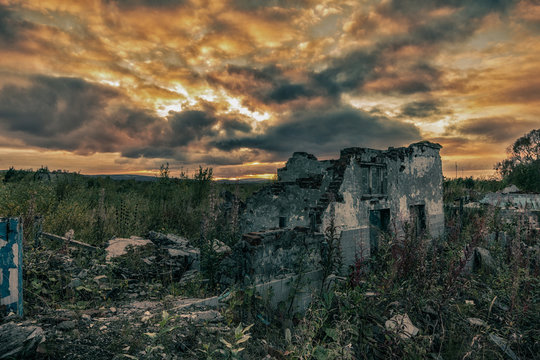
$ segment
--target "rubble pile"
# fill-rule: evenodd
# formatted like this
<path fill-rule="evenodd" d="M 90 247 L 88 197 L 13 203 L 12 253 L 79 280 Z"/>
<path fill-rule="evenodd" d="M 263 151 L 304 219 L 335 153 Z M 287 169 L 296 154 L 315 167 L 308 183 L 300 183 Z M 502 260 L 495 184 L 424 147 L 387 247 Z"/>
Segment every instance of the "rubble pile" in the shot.
<path fill-rule="evenodd" d="M 123 238 L 115 238 L 110 240 L 106 249 L 108 260 L 114 260 L 119 266 L 118 270 L 125 278 L 139 278 L 143 273 L 145 278 L 152 277 L 160 278 L 166 277 L 171 281 L 179 280 L 187 273 L 192 274 L 200 270 L 200 250 L 190 245 L 190 242 L 185 238 L 172 234 L 163 234 L 158 232 L 150 231 L 146 238 L 137 237 Z M 130 250 L 135 252 L 134 256 L 124 256 L 130 254 Z"/>

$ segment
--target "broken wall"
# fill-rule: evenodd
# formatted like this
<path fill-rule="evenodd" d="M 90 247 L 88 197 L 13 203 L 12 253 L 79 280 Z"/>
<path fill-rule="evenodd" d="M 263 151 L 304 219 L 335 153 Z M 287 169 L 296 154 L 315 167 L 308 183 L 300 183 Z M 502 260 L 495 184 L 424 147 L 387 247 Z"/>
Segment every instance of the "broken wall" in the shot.
<path fill-rule="evenodd" d="M 388 156 L 398 160 L 389 164 L 389 173 L 395 173 L 396 182 L 388 183 L 391 187 L 389 192 L 392 196 L 393 204 L 397 204 L 396 200 L 399 196 L 399 213 L 402 218 L 410 221 L 411 207 L 419 205 L 425 206 L 426 224 L 426 229 L 429 234 L 435 237 L 443 236 L 444 226 L 443 197 L 442 191 L 443 187 L 442 163 L 439 153 L 440 145 L 427 142 L 414 144 L 407 148 L 388 150 Z"/>
<path fill-rule="evenodd" d="M 321 252 L 325 238 L 324 234 L 332 222 L 340 239 L 343 266 L 342 271 L 345 275 L 358 258 L 369 258 L 377 251 L 382 233 L 387 230 L 398 236 L 402 235 L 404 227 L 409 223 L 419 233 L 430 233 L 434 236 L 442 235 L 444 224 L 442 185 L 442 168 L 439 152 L 441 145 L 422 142 L 403 148 L 391 148 L 386 151 L 362 148 L 343 149 L 338 160 L 318 161 L 315 156 L 305 153 L 295 153 L 278 173 L 278 181 L 262 189 L 247 200 L 245 211 L 241 214 L 241 227 L 246 233 L 241 241 L 234 247 L 231 255 L 222 262 L 221 283 L 227 286 L 235 284 L 256 285 L 258 289 L 270 289 L 274 294 L 274 304 L 289 297 L 292 287 L 302 294 L 297 300 L 301 305 L 309 301 L 311 288 L 320 286 L 322 279 Z M 306 275 L 313 283 L 294 288 L 298 277 Z"/>
<path fill-rule="evenodd" d="M 540 194 L 528 193 L 519 193 L 489 193 L 479 202 L 482 204 L 497 207 L 500 218 L 505 222 L 510 223 L 514 222 L 518 219 L 526 219 L 527 225 L 532 229 L 540 232 Z"/>
<path fill-rule="evenodd" d="M 320 161 L 313 155 L 297 151 L 287 162 L 285 167 L 278 170 L 278 181 L 260 190 L 246 201 L 246 208 L 240 216 L 241 232 L 249 232 L 265 230 L 281 227 L 288 227 L 292 228 L 297 226 L 313 228 L 314 224 L 318 229 L 321 220 L 320 216 L 330 201 L 330 197 L 325 197 L 332 188 L 337 189 L 334 177 L 336 160 Z"/>
<path fill-rule="evenodd" d="M 250 232 L 275 228 L 280 227 L 280 218 L 282 218 L 282 227 L 309 226 L 309 222 L 310 210 L 315 204 L 320 195 L 320 182 L 318 178 L 311 182 L 297 182 L 286 184 L 278 182 L 262 189 L 254 196 L 246 200 L 246 210 L 240 215 L 242 232 Z"/>
<path fill-rule="evenodd" d="M 404 148 L 390 149 L 386 151 L 358 148 L 344 149 L 339 159 L 348 163 L 343 175 L 343 180 L 339 189 L 339 194 L 342 199 L 326 209 L 323 216 L 322 229 L 326 228 L 330 222 L 330 217 L 334 217 L 335 224 L 341 232 L 341 244 L 343 251 L 343 262 L 345 266 L 354 264 L 356 256 L 368 258 L 377 250 L 380 232 L 387 229 L 397 236 L 401 236 L 406 223 L 414 223 L 419 210 L 424 218 L 419 220 L 418 231 L 423 231 L 437 237 L 442 235 L 444 228 L 444 220 L 442 190 L 442 166 L 439 153 L 440 145 L 424 142 Z"/>
<path fill-rule="evenodd" d="M 392 217 L 392 225 L 396 225 L 398 231 L 401 224 L 410 220 L 411 207 L 418 205 L 425 205 L 427 229 L 433 236 L 441 236 L 444 226 L 443 204 L 442 197 L 442 170 L 441 161 L 438 150 L 440 146 L 428 143 L 411 144 L 408 148 L 391 149 L 387 151 L 376 151 L 369 149 L 346 149 L 352 154 L 347 157 L 348 165 L 344 173 L 339 192 L 344 201 L 335 203 L 335 217 L 336 225 L 345 230 L 369 227 L 369 210 L 389 209 Z M 382 175 L 379 185 L 373 186 L 373 175 L 369 176 L 372 181 L 366 182 L 366 173 L 371 174 L 376 168 Z M 323 227 L 328 224 L 331 211 L 329 207 L 325 212 L 324 217 Z"/>
<path fill-rule="evenodd" d="M 298 227 L 293 229 L 278 229 L 244 234 L 243 239 L 234 246 L 231 253 L 220 263 L 220 284 L 225 287 L 231 287 L 240 284 L 244 286 L 253 286 L 259 294 L 275 308 L 281 305 L 296 312 L 305 310 L 309 304 L 313 293 L 320 290 L 323 276 L 321 265 L 321 245 L 324 239 L 322 234 L 309 232 L 307 228 Z"/>
<path fill-rule="evenodd" d="M 297 179 L 313 177 L 319 175 L 324 175 L 328 167 L 332 164 L 331 161 L 319 161 L 314 155 L 303 152 L 295 152 L 287 162 L 285 167 L 277 170 L 278 180 L 280 182 L 295 182 Z"/>
<path fill-rule="evenodd" d="M 231 253 L 221 264 L 221 278 L 220 283 L 230 285 L 237 283 L 254 284 L 260 284 L 274 279 L 286 277 L 319 269 L 321 261 L 320 252 L 320 245 L 325 238 L 321 233 L 309 233 L 306 228 L 296 228 L 294 229 L 278 229 L 244 234 L 242 240 L 233 247 Z"/>
<path fill-rule="evenodd" d="M 354 264 L 356 255 L 369 257 L 377 250 L 379 234 L 387 229 L 400 236 L 406 223 L 412 223 L 417 232 L 429 233 L 436 237 L 442 235 L 444 224 L 442 189 L 442 167 L 439 152 L 441 145 L 426 142 L 422 142 L 401 148 L 390 148 L 386 151 L 363 148 L 349 148 L 341 151 L 340 158 L 336 160 L 318 161 L 315 156 L 305 153 L 294 153 L 284 168 L 278 170 L 278 181 L 260 191 L 248 200 L 246 208 L 241 217 L 242 231 L 249 232 L 284 227 L 306 226 L 313 232 L 324 232 L 333 217 L 341 239 L 345 267 Z"/>

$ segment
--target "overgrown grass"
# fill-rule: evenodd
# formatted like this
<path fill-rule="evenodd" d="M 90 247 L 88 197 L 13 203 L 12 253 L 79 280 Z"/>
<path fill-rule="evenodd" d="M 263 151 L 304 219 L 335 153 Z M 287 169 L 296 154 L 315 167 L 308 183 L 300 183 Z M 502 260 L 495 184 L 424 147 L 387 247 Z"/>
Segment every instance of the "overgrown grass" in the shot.
<path fill-rule="evenodd" d="M 475 179 L 471 177 L 465 178 L 445 179 L 443 186 L 443 196 L 445 204 L 448 204 L 461 198 L 465 198 L 470 201 L 479 201 L 487 192 L 494 192 L 502 189 L 509 184 L 507 184 L 499 180 L 493 179 Z"/>
<path fill-rule="evenodd" d="M 364 259 L 361 253 L 348 281 L 316 294 L 306 313 L 292 317 L 285 309 L 271 309 L 253 289 L 232 290 L 227 308 L 222 312 L 228 327 L 239 329 L 226 334 L 210 335 L 211 326 L 161 331 L 172 326 L 172 319 L 156 325 L 152 331 L 158 334 L 149 349 L 143 348 L 139 341 L 149 329 L 135 328 L 127 322 L 114 330 L 114 338 L 107 343 L 96 328 L 81 340 L 101 339 L 104 356 L 114 356 L 128 345 L 130 354 L 138 355 L 140 351 L 148 349 L 146 358 L 154 358 L 152 348 L 160 346 L 159 353 L 188 358 L 263 358 L 267 353 L 278 359 L 505 359 L 505 351 L 493 339 L 503 339 L 520 359 L 535 359 L 540 352 L 540 332 L 539 283 L 538 234 L 530 229 L 524 218 L 518 216 L 510 223 L 503 222 L 496 211 L 463 209 L 464 213 L 448 212 L 446 220 L 446 236 L 441 239 L 431 239 L 417 234 L 405 224 L 399 235 L 390 233 L 381 241 L 375 259 Z M 16 180 L 0 183 L 0 216 L 22 216 L 25 227 L 25 307 L 30 315 L 48 308 L 86 309 L 113 305 L 119 297 L 131 292 L 164 302 L 180 294 L 204 295 L 218 260 L 211 247 L 214 236 L 229 244 L 235 241 L 236 224 L 234 211 L 225 216 L 219 211 L 220 193 L 224 190 L 235 192 L 242 200 L 261 185 L 224 185 L 209 181 L 202 168 L 197 179 L 173 179 L 163 176 L 156 182 L 148 183 L 84 177 L 76 174 L 59 174 L 45 180 L 29 172 L 17 173 Z M 114 265 L 106 265 L 103 254 L 70 253 L 59 245 L 41 244 L 38 248 L 34 243 L 36 216 L 42 216 L 42 230 L 62 235 L 69 229 L 75 230 L 76 239 L 98 245 L 113 236 L 143 235 L 150 230 L 172 232 L 197 241 L 202 250 L 202 263 L 208 270 L 185 289 L 179 289 L 176 282 L 149 276 L 140 260 L 148 255 L 141 248 Z M 459 179 L 445 182 L 445 199 L 447 203 L 463 196 L 478 200 L 485 192 L 497 190 L 502 186 L 499 182 Z M 466 261 L 477 246 L 489 249 L 496 265 L 496 271 L 466 272 Z M 418 336 L 404 339 L 385 328 L 385 322 L 396 314 L 408 314 L 413 324 L 420 329 Z M 255 324 L 249 331 L 251 337 L 239 343 L 248 324 Z M 120 268 L 131 273 L 127 279 L 115 272 Z M 482 320 L 482 325 L 471 324 L 470 317 Z M 505 232 L 505 239 L 489 236 Z"/>
<path fill-rule="evenodd" d="M 512 223 L 502 224 L 495 211 L 483 211 L 447 219 L 447 237 L 439 241 L 418 237 L 405 228 L 401 236 L 389 235 L 381 244 L 377 258 L 361 262 L 355 268 L 350 282 L 344 283 L 316 300 L 310 307 L 296 329 L 292 343 L 286 348 L 292 359 L 364 359 L 390 358 L 413 359 L 425 358 L 460 359 L 502 359 L 506 357 L 504 351 L 492 338 L 503 338 L 515 355 L 523 359 L 536 359 L 540 351 L 538 325 L 540 321 L 539 302 L 540 298 L 538 252 L 531 249 L 539 244 L 538 234 L 519 217 Z M 479 246 L 489 249 L 497 265 L 497 270 L 484 270 L 473 273 L 465 272 L 465 263 L 473 248 Z M 418 336 L 405 339 L 385 329 L 385 322 L 396 314 L 407 314 L 420 332 Z M 490 241 L 489 233 L 505 230 L 507 242 Z M 479 318 L 485 323 L 481 326 L 472 324 L 469 318 Z"/>
<path fill-rule="evenodd" d="M 205 237 L 209 238 L 224 234 L 230 235 L 230 224 L 233 219 L 219 218 L 220 193 L 227 191 L 233 192 L 242 200 L 262 186 L 261 184 L 223 184 L 212 181 L 210 170 L 201 168 L 194 178 L 169 178 L 167 172 L 162 172 L 162 177 L 153 182 L 140 182 L 133 180 L 113 180 L 109 178 L 100 178 L 86 177 L 75 173 L 53 172 L 43 178 L 43 168 L 35 172 L 19 170 L 0 183 L 0 217 L 19 216 L 23 218 L 25 233 L 25 242 L 32 240 L 36 216 L 42 216 L 42 230 L 61 235 L 71 229 L 75 230 L 75 239 L 98 246 L 113 237 L 128 237 L 132 235 L 144 235 L 150 230 L 170 232 L 192 239 L 201 238 L 201 231 L 206 231 Z M 201 225 L 210 215 L 215 218 L 210 232 Z"/>
<path fill-rule="evenodd" d="M 121 279 L 127 275 L 149 288 L 148 293 L 160 298 L 169 295 L 188 294 L 194 296 L 208 295 L 215 285 L 215 275 L 218 258 L 212 248 L 214 238 L 218 238 L 231 246 L 238 238 L 238 210 L 239 202 L 258 189 L 262 184 L 223 184 L 212 181 L 211 169 L 202 169 L 192 178 L 170 178 L 165 166 L 160 177 L 152 182 L 88 177 L 73 173 L 60 172 L 12 170 L 9 177 L 0 180 L 0 217 L 21 217 L 24 230 L 24 270 L 25 308 L 29 315 L 43 307 L 70 306 L 81 307 L 114 301 L 117 293 L 125 292 L 127 284 Z M 74 229 L 75 239 L 100 247 L 105 246 L 107 241 L 114 237 L 144 236 L 151 230 L 185 236 L 201 247 L 203 263 L 201 276 L 197 277 L 198 284 L 189 284 L 190 288 L 180 288 L 173 277 L 167 278 L 167 270 L 157 277 L 142 261 L 138 250 L 114 266 L 105 265 L 104 252 L 90 254 L 80 253 L 69 254 L 64 244 L 40 243 L 36 236 L 41 231 L 63 235 L 70 229 Z M 225 191 L 234 193 L 232 210 L 222 213 L 220 206 L 223 200 L 220 194 Z M 89 269 L 91 273 L 78 284 L 70 284 L 78 275 L 78 269 Z M 121 275 L 113 273 L 120 268 L 126 273 Z M 93 277 L 105 275 L 101 280 L 94 281 Z M 202 284 L 203 275 L 208 280 Z"/>

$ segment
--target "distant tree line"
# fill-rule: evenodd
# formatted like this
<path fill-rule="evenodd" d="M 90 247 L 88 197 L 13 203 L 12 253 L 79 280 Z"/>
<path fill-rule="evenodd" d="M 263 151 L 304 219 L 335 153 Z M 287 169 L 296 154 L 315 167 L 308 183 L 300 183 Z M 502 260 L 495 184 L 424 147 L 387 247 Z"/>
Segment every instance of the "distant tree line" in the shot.
<path fill-rule="evenodd" d="M 513 184 L 522 190 L 527 191 L 540 192 L 540 129 L 535 129 L 519 138 L 507 149 L 508 157 L 504 160 L 496 164 L 495 168 L 499 173 L 504 181 L 509 184 Z"/>

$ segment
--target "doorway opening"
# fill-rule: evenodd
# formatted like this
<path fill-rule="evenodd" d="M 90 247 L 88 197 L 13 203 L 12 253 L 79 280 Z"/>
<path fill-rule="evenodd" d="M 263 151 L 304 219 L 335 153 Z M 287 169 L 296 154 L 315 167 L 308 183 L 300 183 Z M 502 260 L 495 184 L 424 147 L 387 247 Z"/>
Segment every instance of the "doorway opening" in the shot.
<path fill-rule="evenodd" d="M 372 256 L 376 254 L 379 247 L 379 243 L 381 236 L 389 230 L 390 218 L 390 209 L 381 209 L 379 210 L 370 210 L 369 214 L 370 232 L 370 247 Z"/>
<path fill-rule="evenodd" d="M 414 235 L 421 236 L 425 233 L 426 229 L 426 218 L 425 205 L 414 205 L 410 207 L 410 212 L 412 229 L 414 233 Z"/>

